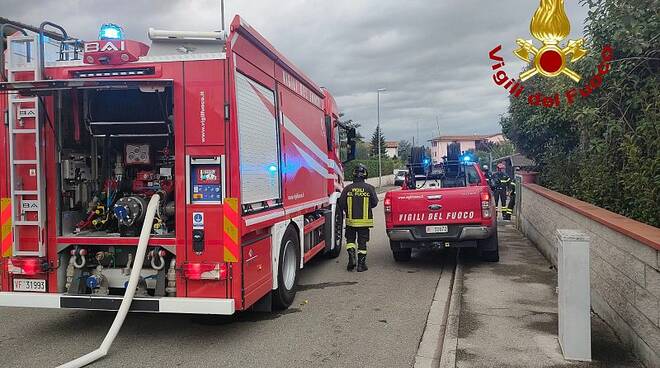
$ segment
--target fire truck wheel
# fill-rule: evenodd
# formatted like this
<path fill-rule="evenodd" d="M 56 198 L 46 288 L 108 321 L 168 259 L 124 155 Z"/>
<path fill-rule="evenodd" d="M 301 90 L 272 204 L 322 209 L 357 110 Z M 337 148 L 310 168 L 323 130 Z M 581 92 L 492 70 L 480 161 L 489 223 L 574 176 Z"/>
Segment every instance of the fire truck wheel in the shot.
<path fill-rule="evenodd" d="M 341 253 L 343 241 L 343 233 L 342 235 L 344 217 L 343 212 L 337 208 L 335 214 L 334 239 L 335 243 L 335 247 L 327 253 L 328 258 L 337 258 Z"/>
<path fill-rule="evenodd" d="M 406 262 L 410 261 L 411 257 L 412 249 L 410 248 L 401 248 L 400 246 L 400 242 L 390 241 L 390 244 L 394 260 L 397 262 Z"/>
<path fill-rule="evenodd" d="M 498 238 L 497 231 L 494 235 L 489 238 L 479 241 L 478 242 L 478 249 L 482 260 L 488 262 L 499 262 L 499 253 Z"/>
<path fill-rule="evenodd" d="M 278 288 L 273 291 L 273 309 L 280 310 L 288 308 L 292 303 L 295 297 L 298 278 L 299 252 L 300 247 L 298 237 L 294 227 L 289 227 L 286 231 L 281 243 L 278 270 Z"/>

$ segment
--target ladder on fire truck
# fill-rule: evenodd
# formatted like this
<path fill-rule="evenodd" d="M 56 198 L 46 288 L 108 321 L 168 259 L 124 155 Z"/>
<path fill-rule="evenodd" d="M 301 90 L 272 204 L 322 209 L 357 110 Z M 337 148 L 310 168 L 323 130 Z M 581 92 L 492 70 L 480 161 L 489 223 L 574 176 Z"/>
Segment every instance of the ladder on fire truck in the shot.
<path fill-rule="evenodd" d="M 28 97 L 15 93 L 8 93 L 9 154 L 11 210 L 13 242 L 12 255 L 17 256 L 45 256 L 45 220 L 46 212 L 45 181 L 42 158 L 41 106 L 38 96 Z M 15 35 L 7 37 L 7 82 L 41 80 L 41 50 L 38 46 L 38 35 Z M 22 232 L 36 235 L 37 249 L 27 244 L 20 244 L 25 237 L 21 237 Z M 25 178 L 30 178 L 29 183 L 25 183 Z"/>
<path fill-rule="evenodd" d="M 42 257 L 46 255 L 46 234 L 45 230 L 46 204 L 44 166 L 42 158 L 43 142 L 42 129 L 44 124 L 41 115 L 44 111 L 43 103 L 39 96 L 24 96 L 17 93 L 8 93 L 9 154 L 11 211 L 13 243 L 12 241 L 12 252 L 13 256 L 33 256 Z M 46 25 L 55 28 L 61 32 L 59 47 L 59 60 L 69 60 L 72 52 L 73 59 L 77 59 L 80 44 L 79 40 L 69 38 L 63 28 L 51 22 L 43 22 L 40 27 L 39 34 L 29 35 L 22 29 L 13 27 L 21 32 L 7 37 L 7 73 L 6 77 L 8 82 L 24 82 L 29 85 L 30 81 L 42 81 L 46 57 L 45 43 L 53 40 L 46 36 L 54 33 L 45 31 Z M 24 241 L 36 242 L 36 247 L 32 244 L 20 244 Z"/>
<path fill-rule="evenodd" d="M 12 232 L 12 255 L 17 256 L 33 256 L 42 257 L 46 255 L 46 184 L 42 157 L 43 143 L 42 128 L 44 124 L 40 114 L 45 111 L 40 96 L 24 96 L 17 93 L 9 93 L 7 99 L 8 104 L 10 185 Z M 51 42 L 53 34 L 59 41 L 59 60 L 70 60 L 79 58 L 80 41 L 69 37 L 64 29 L 56 24 L 47 21 L 40 24 L 39 34 L 31 35 L 21 28 L 6 24 L 0 27 L 4 36 L 4 28 L 8 26 L 21 32 L 7 37 L 7 82 L 23 82 L 29 85 L 31 81 L 42 81 L 46 58 L 46 43 Z M 47 26 L 58 30 L 61 34 L 45 31 Z M 37 244 L 20 244 L 24 241 Z M 5 65 L 0 65 L 0 69 L 4 69 Z M 0 58 L 3 64 L 5 58 Z"/>

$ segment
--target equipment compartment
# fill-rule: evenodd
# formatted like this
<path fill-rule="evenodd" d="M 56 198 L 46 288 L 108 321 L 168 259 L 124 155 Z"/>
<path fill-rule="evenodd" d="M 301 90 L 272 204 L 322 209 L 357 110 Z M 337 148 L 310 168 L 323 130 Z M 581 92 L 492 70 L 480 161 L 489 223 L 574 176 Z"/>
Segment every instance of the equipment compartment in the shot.
<path fill-rule="evenodd" d="M 142 227 L 148 200 L 155 193 L 159 193 L 163 199 L 152 228 L 152 234 L 156 237 L 173 237 L 175 228 L 173 104 L 171 87 L 151 87 L 144 90 L 138 88 L 73 90 L 68 98 L 63 99 L 63 106 L 72 106 L 70 110 L 65 108 L 61 110 L 62 118 L 58 130 L 58 144 L 61 154 L 60 161 L 59 236 L 108 237 L 137 237 Z"/>

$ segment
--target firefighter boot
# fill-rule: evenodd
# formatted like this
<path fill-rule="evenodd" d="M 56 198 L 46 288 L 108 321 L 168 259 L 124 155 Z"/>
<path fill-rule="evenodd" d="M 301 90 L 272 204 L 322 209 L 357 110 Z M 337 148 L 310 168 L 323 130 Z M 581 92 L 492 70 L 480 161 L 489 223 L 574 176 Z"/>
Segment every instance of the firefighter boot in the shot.
<path fill-rule="evenodd" d="M 361 272 L 369 270 L 368 269 L 366 262 L 366 253 L 359 253 L 358 255 L 358 259 L 357 272 Z"/>
<path fill-rule="evenodd" d="M 348 258 L 347 271 L 352 271 L 355 269 L 356 265 L 356 252 L 354 248 L 350 249 L 347 249 L 348 254 Z"/>

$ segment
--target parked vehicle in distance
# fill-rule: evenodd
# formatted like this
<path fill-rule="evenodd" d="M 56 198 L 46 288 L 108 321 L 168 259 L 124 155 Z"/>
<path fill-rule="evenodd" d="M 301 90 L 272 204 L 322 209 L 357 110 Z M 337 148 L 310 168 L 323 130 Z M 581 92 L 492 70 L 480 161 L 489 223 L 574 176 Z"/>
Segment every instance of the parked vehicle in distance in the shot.
<path fill-rule="evenodd" d="M 394 169 L 394 185 L 396 186 L 402 186 L 405 180 L 405 175 L 407 174 L 407 170 L 400 169 L 396 169 L 395 171 Z"/>

